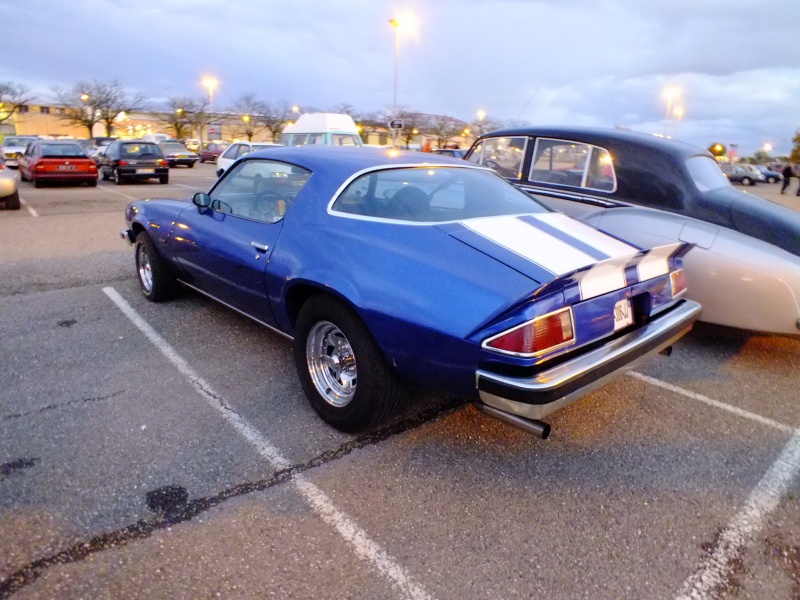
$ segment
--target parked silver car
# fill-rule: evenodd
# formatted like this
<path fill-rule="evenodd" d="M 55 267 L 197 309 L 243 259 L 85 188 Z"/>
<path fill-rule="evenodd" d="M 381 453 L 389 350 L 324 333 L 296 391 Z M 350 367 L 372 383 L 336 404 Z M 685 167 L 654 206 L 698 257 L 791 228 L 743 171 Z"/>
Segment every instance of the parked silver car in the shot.
<path fill-rule="evenodd" d="M 38 138 L 38 136 L 6 136 L 0 144 L 0 156 L 5 162 L 5 167 L 18 167 L 18 159 L 24 152 L 30 142 Z"/>
<path fill-rule="evenodd" d="M 15 210 L 20 209 L 21 204 L 18 192 L 16 174 L 5 166 L 4 161 L 0 159 L 0 200 L 6 209 Z"/>

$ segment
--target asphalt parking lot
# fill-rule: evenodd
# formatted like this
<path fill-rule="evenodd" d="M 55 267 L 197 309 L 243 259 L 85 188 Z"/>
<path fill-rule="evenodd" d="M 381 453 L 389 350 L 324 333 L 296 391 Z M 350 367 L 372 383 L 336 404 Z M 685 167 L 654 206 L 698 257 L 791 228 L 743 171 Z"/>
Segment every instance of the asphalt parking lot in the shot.
<path fill-rule="evenodd" d="M 295 375 L 289 341 L 190 291 L 171 303 L 153 304 L 143 299 L 134 275 L 132 250 L 119 238 L 126 203 L 145 197 L 186 197 L 211 187 L 215 166 L 200 163 L 193 169 L 171 168 L 170 183 L 35 188 L 21 183 L 22 210 L 0 213 L 0 598 L 468 598 L 798 598 L 800 589 L 800 341 L 699 328 L 676 345 L 671 356 L 660 356 L 548 418 L 554 432 L 546 442 L 493 420 L 458 399 L 426 391 L 409 398 L 409 409 L 387 428 L 360 437 L 346 436 L 324 425 L 307 404 Z M 791 204 L 800 197 L 778 195 L 779 186 L 759 186 L 748 190 Z"/>

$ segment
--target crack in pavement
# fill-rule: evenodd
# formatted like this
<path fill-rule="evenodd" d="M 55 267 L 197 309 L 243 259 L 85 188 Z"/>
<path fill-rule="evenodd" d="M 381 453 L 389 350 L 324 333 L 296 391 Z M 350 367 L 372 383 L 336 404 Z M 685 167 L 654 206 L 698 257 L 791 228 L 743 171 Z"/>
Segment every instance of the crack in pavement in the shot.
<path fill-rule="evenodd" d="M 51 410 L 63 408 L 72 405 L 82 403 L 87 403 L 107 400 L 111 399 L 125 392 L 121 390 L 105 396 L 75 399 L 62 403 L 50 405 L 26 412 L 7 415 L 2 416 L 2 420 L 9 420 L 29 416 Z"/>
<path fill-rule="evenodd" d="M 326 451 L 305 462 L 296 464 L 276 471 L 271 477 L 254 482 L 246 482 L 223 490 L 216 495 L 195 499 L 158 512 L 152 518 L 140 520 L 123 528 L 95 536 L 87 541 L 77 543 L 67 549 L 33 561 L 5 578 L 0 578 L 0 600 L 5 599 L 36 580 L 48 569 L 55 566 L 78 562 L 95 553 L 121 547 L 138 540 L 149 538 L 154 532 L 191 520 L 198 515 L 231 499 L 271 488 L 288 482 L 298 475 L 344 457 L 355 450 L 376 444 L 396 435 L 415 429 L 468 403 L 460 398 L 450 398 L 444 403 L 399 420 L 373 432 L 362 435 L 341 445 L 335 449 Z"/>

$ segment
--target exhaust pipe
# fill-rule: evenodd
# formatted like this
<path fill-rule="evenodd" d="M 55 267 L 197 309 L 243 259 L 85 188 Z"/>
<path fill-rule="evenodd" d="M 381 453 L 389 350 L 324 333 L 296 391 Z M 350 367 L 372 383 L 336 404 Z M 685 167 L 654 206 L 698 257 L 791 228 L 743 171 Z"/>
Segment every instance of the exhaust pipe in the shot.
<path fill-rule="evenodd" d="M 474 406 L 483 413 L 509 424 L 519 428 L 544 440 L 548 438 L 550 433 L 551 428 L 549 424 L 541 421 L 526 418 L 505 412 L 485 404 L 475 402 Z"/>

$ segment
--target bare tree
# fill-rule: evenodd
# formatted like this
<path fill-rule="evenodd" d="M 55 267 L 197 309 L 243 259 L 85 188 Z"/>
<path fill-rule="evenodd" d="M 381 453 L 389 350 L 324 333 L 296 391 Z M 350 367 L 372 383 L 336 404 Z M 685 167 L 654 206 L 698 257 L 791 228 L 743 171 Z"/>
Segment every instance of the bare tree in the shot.
<path fill-rule="evenodd" d="M 280 134 L 288 122 L 292 119 L 294 114 L 291 107 L 288 102 L 282 100 L 274 103 L 261 103 L 259 112 L 257 118 L 264 128 L 270 132 L 273 142 L 279 138 Z"/>
<path fill-rule="evenodd" d="M 198 121 L 198 116 L 204 113 L 205 107 L 202 102 L 186 97 L 174 97 L 167 100 L 167 110 L 163 112 L 157 112 L 153 113 L 153 117 L 164 123 L 168 132 L 172 133 L 176 139 L 183 139 L 190 136 L 194 129 Z"/>
<path fill-rule="evenodd" d="M 117 80 L 107 83 L 95 81 L 89 82 L 77 82 L 69 91 L 57 87 L 53 88 L 53 93 L 62 110 L 60 115 L 61 119 L 76 125 L 86 127 L 89 133 L 88 137 L 93 137 L 93 127 L 98 123 L 103 123 L 107 136 L 111 136 L 116 122 L 121 113 L 129 113 L 143 108 L 146 97 L 140 94 L 129 94 Z"/>
<path fill-rule="evenodd" d="M 464 123 L 452 117 L 442 116 L 436 115 L 430 119 L 423 132 L 435 138 L 437 147 L 441 148 L 446 145 L 450 138 L 462 134 Z"/>
<path fill-rule="evenodd" d="M 265 109 L 264 103 L 257 100 L 253 94 L 244 94 L 235 101 L 233 105 L 233 111 L 237 116 L 240 122 L 237 127 L 246 137 L 251 142 L 255 134 L 268 128 L 263 122 L 263 115 L 269 111 Z"/>
<path fill-rule="evenodd" d="M 24 86 L 10 82 L 0 82 L 0 124 L 13 116 L 21 107 L 30 103 L 34 100 L 34 96 L 30 94 L 28 89 Z"/>
<path fill-rule="evenodd" d="M 378 112 L 371 112 L 363 115 L 356 123 L 361 127 L 362 138 L 366 143 L 371 134 L 375 134 L 386 130 L 387 124 L 386 120 L 382 114 Z"/>

